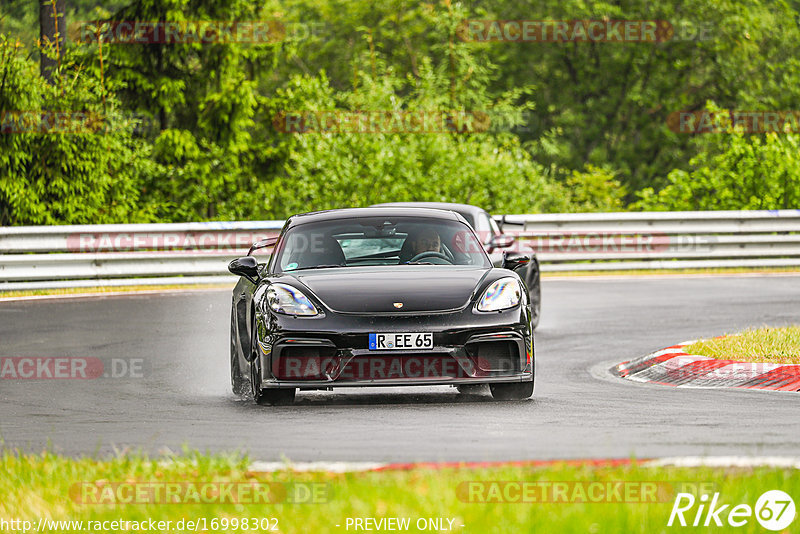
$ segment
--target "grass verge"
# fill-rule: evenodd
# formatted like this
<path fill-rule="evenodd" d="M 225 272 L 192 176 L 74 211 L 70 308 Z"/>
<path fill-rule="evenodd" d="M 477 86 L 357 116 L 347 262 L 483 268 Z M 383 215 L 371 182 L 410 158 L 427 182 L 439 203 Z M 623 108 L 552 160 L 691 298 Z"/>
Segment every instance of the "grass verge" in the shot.
<path fill-rule="evenodd" d="M 162 532 L 194 531 L 185 521 L 200 521 L 199 532 L 242 532 L 253 529 L 255 519 L 265 532 L 275 525 L 280 533 L 355 532 L 347 518 L 409 518 L 408 532 L 419 532 L 423 521 L 436 518 L 455 532 L 665 532 L 678 492 L 692 494 L 698 501 L 684 516 L 691 526 L 703 495 L 719 494 L 719 504 L 755 506 L 760 494 L 777 488 L 798 499 L 800 492 L 800 471 L 774 468 L 745 469 L 614 467 L 578 467 L 562 464 L 539 468 L 511 466 L 475 469 L 413 470 L 338 474 L 281 472 L 271 473 L 249 473 L 246 457 L 185 453 L 166 461 L 139 456 L 122 456 L 112 460 L 71 459 L 47 453 L 32 456 L 5 451 L 0 458 L 4 475 L 0 481 L 0 521 L 19 520 L 38 525 L 39 520 L 80 521 L 85 532 L 91 521 L 138 521 L 137 527 L 120 525 L 114 531 L 148 531 L 141 522 L 172 521 L 156 529 Z M 278 502 L 252 502 L 252 495 L 235 504 L 220 502 L 194 504 L 187 498 L 191 486 L 212 500 L 227 500 L 227 493 L 221 489 L 218 498 L 207 492 L 208 483 L 219 489 L 225 485 L 270 487 Z M 146 501 L 158 493 L 151 488 L 174 482 L 174 492 L 184 503 L 156 504 L 93 504 L 99 496 Z M 764 532 L 754 515 L 737 532 Z M 48 532 L 68 532 L 66 525 L 46 523 Z M 720 516 L 725 528 L 730 528 L 726 522 L 732 505 Z M 702 528 L 677 528 L 681 531 L 709 531 Z M 235 489 L 231 495 L 246 495 Z M 151 489 L 140 494 L 138 487 Z M 176 528 L 182 518 L 184 529 Z M 243 519 L 250 519 L 245 529 Z"/>
<path fill-rule="evenodd" d="M 800 326 L 788 326 L 790 327 L 749 329 L 737 334 L 708 340 L 703 340 L 688 346 L 685 349 L 688 354 L 707 356 L 717 359 L 725 359 L 750 362 L 761 362 L 791 364 L 800 364 Z"/>

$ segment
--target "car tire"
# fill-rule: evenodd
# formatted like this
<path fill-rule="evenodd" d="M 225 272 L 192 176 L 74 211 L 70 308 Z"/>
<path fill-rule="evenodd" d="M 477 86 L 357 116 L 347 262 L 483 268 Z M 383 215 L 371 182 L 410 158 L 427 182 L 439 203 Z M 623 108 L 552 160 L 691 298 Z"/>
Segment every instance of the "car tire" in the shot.
<path fill-rule="evenodd" d="M 250 384 L 242 375 L 237 355 L 233 354 L 231 358 L 231 386 L 234 394 L 239 397 L 247 397 L 250 392 Z"/>
<path fill-rule="evenodd" d="M 541 312 L 541 291 L 539 262 L 535 259 L 528 264 L 525 280 L 529 295 L 531 310 L 531 328 L 535 330 L 539 323 Z"/>
<path fill-rule="evenodd" d="M 510 400 L 523 400 L 532 396 L 534 389 L 534 383 L 532 379 L 530 382 L 512 383 L 502 383 L 490 384 L 490 390 L 492 395 L 495 400 L 509 401 Z"/>
<path fill-rule="evenodd" d="M 253 399 L 258 405 L 265 406 L 291 405 L 294 401 L 296 393 L 296 388 L 260 388 L 261 380 L 260 360 L 255 354 L 251 363 L 251 388 Z"/>
<path fill-rule="evenodd" d="M 479 395 L 485 392 L 486 389 L 485 384 L 463 384 L 455 386 L 460 395 L 461 394 L 466 395 Z"/>
<path fill-rule="evenodd" d="M 235 315 L 232 308 L 231 316 L 230 355 L 231 389 L 234 394 L 239 397 L 247 397 L 250 392 L 250 384 L 248 379 L 242 375 L 241 368 L 239 364 L 238 354 L 236 347 Z"/>
<path fill-rule="evenodd" d="M 293 404 L 296 393 L 296 388 L 283 388 L 279 389 L 275 388 L 269 389 L 261 389 L 255 400 L 258 405 L 265 406 L 284 406 Z"/>

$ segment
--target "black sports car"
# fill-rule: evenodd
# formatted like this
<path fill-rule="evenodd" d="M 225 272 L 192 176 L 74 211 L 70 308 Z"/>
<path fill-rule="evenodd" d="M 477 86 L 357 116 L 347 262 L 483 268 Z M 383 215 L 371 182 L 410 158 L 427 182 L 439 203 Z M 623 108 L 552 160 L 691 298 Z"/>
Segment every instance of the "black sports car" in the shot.
<path fill-rule="evenodd" d="M 534 358 L 532 319 L 527 287 L 514 269 L 529 262 L 528 256 L 506 252 L 502 268 L 493 267 L 481 243 L 463 217 L 452 211 L 405 207 L 343 209 L 297 215 L 289 218 L 278 237 L 254 244 L 247 256 L 233 260 L 228 269 L 241 277 L 233 291 L 231 330 L 231 380 L 234 393 L 244 396 L 250 394 L 258 404 L 291 404 L 297 389 L 327 389 L 337 386 L 455 385 L 461 390 L 488 383 L 495 399 L 525 399 L 533 394 Z M 267 264 L 259 264 L 253 251 L 275 246 Z"/>
<path fill-rule="evenodd" d="M 475 231 L 491 260 L 494 266 L 501 267 L 506 252 L 521 252 L 531 258 L 527 264 L 518 266 L 517 271 L 525 282 L 528 289 L 531 304 L 532 318 L 532 325 L 534 329 L 538 326 L 541 314 L 541 299 L 540 266 L 534 250 L 527 248 L 512 235 L 504 233 L 503 222 L 499 225 L 485 210 L 479 207 L 467 204 L 439 202 L 392 202 L 373 205 L 380 207 L 419 207 L 440 209 L 453 211 L 462 215 Z"/>

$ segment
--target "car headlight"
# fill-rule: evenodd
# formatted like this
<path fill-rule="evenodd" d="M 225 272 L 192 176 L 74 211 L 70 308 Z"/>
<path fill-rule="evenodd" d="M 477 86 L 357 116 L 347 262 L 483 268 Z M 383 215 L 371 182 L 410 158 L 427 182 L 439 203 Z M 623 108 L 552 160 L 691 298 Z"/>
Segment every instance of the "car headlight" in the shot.
<path fill-rule="evenodd" d="M 486 289 L 477 306 L 478 311 L 498 311 L 515 307 L 520 303 L 522 290 L 518 281 L 513 278 L 502 278 L 494 282 Z"/>
<path fill-rule="evenodd" d="M 318 311 L 310 300 L 299 290 L 289 285 L 283 284 L 273 284 L 268 287 L 266 294 L 266 301 L 268 306 L 275 312 L 289 315 L 304 316 L 310 316 L 317 315 Z"/>

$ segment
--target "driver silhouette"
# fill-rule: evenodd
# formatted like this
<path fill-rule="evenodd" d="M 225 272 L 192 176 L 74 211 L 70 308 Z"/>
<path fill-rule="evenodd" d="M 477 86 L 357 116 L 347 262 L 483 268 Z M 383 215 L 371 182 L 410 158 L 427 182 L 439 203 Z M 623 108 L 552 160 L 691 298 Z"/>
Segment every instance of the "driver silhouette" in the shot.
<path fill-rule="evenodd" d="M 400 263 L 407 262 L 419 254 L 426 252 L 442 252 L 440 237 L 438 233 L 434 228 L 429 227 L 425 227 L 420 229 L 415 229 L 409 232 L 408 236 L 403 244 L 399 255 Z"/>
<path fill-rule="evenodd" d="M 441 252 L 441 242 L 439 234 L 432 227 L 426 227 L 419 232 L 412 240 L 411 245 L 412 257 L 413 257 L 424 252 Z"/>

